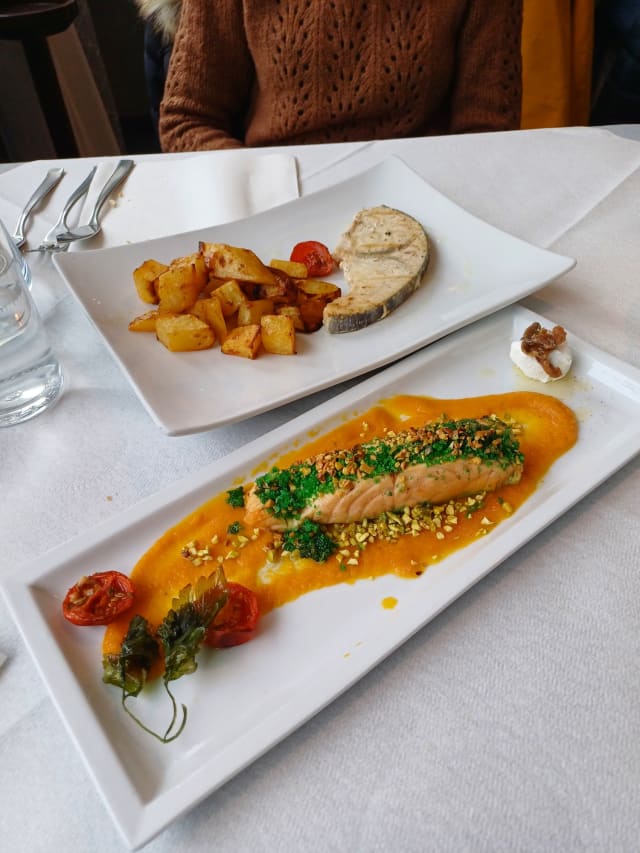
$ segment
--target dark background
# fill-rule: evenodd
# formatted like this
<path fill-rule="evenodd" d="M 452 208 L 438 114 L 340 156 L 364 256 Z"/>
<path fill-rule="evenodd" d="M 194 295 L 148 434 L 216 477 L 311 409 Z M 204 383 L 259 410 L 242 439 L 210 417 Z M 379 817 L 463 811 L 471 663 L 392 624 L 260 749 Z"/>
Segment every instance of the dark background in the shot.
<path fill-rule="evenodd" d="M 116 150 L 105 141 L 105 150 L 79 151 L 87 156 L 123 153 L 145 153 L 159 150 L 154 127 L 150 115 L 144 70 L 144 29 L 133 0 L 78 0 L 80 14 L 73 23 L 118 144 Z M 0 162 L 14 162 L 54 158 L 56 154 L 40 105 L 20 39 L 0 38 Z M 54 54 L 62 50 L 60 41 L 68 33 L 48 39 Z"/>
<path fill-rule="evenodd" d="M 80 15 L 75 25 L 116 138 L 117 148 L 79 152 L 87 156 L 157 152 L 159 148 L 155 127 L 151 116 L 144 61 L 144 27 L 133 0 L 78 0 Z M 640 0 L 597 0 L 595 21 L 592 125 L 640 123 Z M 20 42 L 0 39 L 0 162 L 15 162 L 52 158 L 56 156 L 39 104 Z"/>
<path fill-rule="evenodd" d="M 142 153 L 158 150 L 154 129 L 151 121 L 144 74 L 143 25 L 132 0 L 88 0 L 94 27 L 100 51 L 110 85 L 127 153 Z"/>

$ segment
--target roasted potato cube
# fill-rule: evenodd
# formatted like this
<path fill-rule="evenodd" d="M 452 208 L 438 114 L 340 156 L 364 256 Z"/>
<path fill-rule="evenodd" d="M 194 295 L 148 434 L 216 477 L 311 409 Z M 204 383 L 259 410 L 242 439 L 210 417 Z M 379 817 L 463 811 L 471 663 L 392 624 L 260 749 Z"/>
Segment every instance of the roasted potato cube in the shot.
<path fill-rule="evenodd" d="M 134 270 L 133 275 L 135 287 L 140 298 L 145 302 L 149 304 L 156 304 L 160 301 L 156 288 L 156 282 L 159 275 L 169 269 L 168 266 L 156 260 L 151 259 L 146 261 Z"/>
<path fill-rule="evenodd" d="M 296 280 L 282 270 L 274 269 L 273 271 L 278 281 L 278 288 L 274 290 L 274 295 L 264 294 L 267 298 L 272 297 L 277 304 L 295 304 L 298 290 L 296 284 Z"/>
<path fill-rule="evenodd" d="M 190 309 L 196 303 L 200 290 L 193 264 L 187 264 L 183 266 L 171 267 L 158 277 L 156 287 L 159 298 L 159 309 L 161 313 L 181 313 Z"/>
<path fill-rule="evenodd" d="M 237 312 L 241 305 L 246 302 L 246 297 L 238 282 L 234 280 L 230 280 L 215 290 L 215 298 L 219 300 L 222 310 L 223 315 L 227 317 L 231 316 Z"/>
<path fill-rule="evenodd" d="M 323 314 L 326 303 L 322 299 L 307 298 L 298 302 L 298 307 L 304 331 L 309 332 L 317 331 L 323 325 Z"/>
<path fill-rule="evenodd" d="M 273 300 L 268 299 L 260 299 L 252 301 L 246 301 L 240 305 L 237 315 L 237 322 L 239 326 L 257 324 L 259 324 L 262 316 L 266 314 L 273 314 L 274 308 Z"/>
<path fill-rule="evenodd" d="M 203 293 L 206 295 L 210 295 L 221 286 L 226 283 L 229 279 L 217 277 L 209 273 L 207 282 L 203 288 Z"/>
<path fill-rule="evenodd" d="M 204 305 L 207 299 L 199 298 L 189 310 L 188 313 L 196 317 L 202 321 L 208 324 L 205 314 Z"/>
<path fill-rule="evenodd" d="M 208 270 L 202 256 L 197 253 L 194 257 L 194 271 L 195 277 L 199 284 L 201 290 L 208 284 L 209 276 Z"/>
<path fill-rule="evenodd" d="M 128 327 L 130 331 L 139 332 L 156 332 L 156 322 L 158 315 L 158 311 L 153 309 L 135 318 L 130 322 Z"/>
<path fill-rule="evenodd" d="M 191 314 L 165 315 L 159 314 L 156 323 L 156 334 L 159 341 L 168 349 L 173 352 L 200 350 L 211 348 L 215 342 L 215 334 L 212 328 L 204 322 Z"/>
<path fill-rule="evenodd" d="M 193 254 L 174 259 L 170 262 L 170 267 L 181 267 L 193 265 L 194 278 L 198 283 L 201 290 L 208 284 L 209 274 L 204 258 L 200 253 L 193 253 Z"/>
<path fill-rule="evenodd" d="M 219 243 L 200 242 L 199 249 L 204 258 L 207 267 L 210 273 L 217 277 L 267 284 L 274 283 L 275 279 L 274 275 L 251 250 Z"/>
<path fill-rule="evenodd" d="M 227 328 L 220 301 L 214 296 L 204 299 L 199 299 L 195 304 L 189 313 L 192 314 L 208 324 L 215 331 L 216 339 L 221 342 L 225 339 L 227 332 Z"/>
<path fill-rule="evenodd" d="M 334 284 L 313 279 L 295 281 L 298 291 L 297 302 L 305 331 L 310 332 L 316 331 L 322 325 L 324 308 L 328 303 L 341 296 L 341 289 Z"/>
<path fill-rule="evenodd" d="M 291 277 L 295 279 L 304 279 L 309 275 L 306 267 L 303 263 L 278 259 L 271 259 L 269 266 L 271 267 L 284 272 Z"/>
<path fill-rule="evenodd" d="M 294 327 L 297 331 L 305 331 L 299 308 L 297 305 L 289 306 L 291 305 L 277 305 L 274 312 L 278 315 L 283 315 L 288 317 L 292 320 Z"/>
<path fill-rule="evenodd" d="M 327 303 L 341 296 L 341 288 L 332 283 L 313 279 L 305 279 L 296 282 L 298 293 L 309 298 L 319 298 L 323 300 Z"/>
<path fill-rule="evenodd" d="M 295 281 L 284 274 L 281 274 L 281 278 L 273 284 L 259 284 L 244 282 L 239 282 L 248 299 L 252 300 L 263 299 L 271 299 L 275 305 L 282 304 L 295 304 L 298 296 L 298 290 Z"/>
<path fill-rule="evenodd" d="M 205 314 L 207 323 L 215 330 L 216 338 L 222 343 L 225 339 L 227 334 L 227 327 L 220 300 L 217 297 L 213 296 L 206 300 Z"/>
<path fill-rule="evenodd" d="M 261 317 L 260 324 L 262 343 L 263 348 L 266 352 L 284 355 L 291 355 L 296 353 L 296 340 L 294 324 L 292 318 L 282 315 L 267 314 Z"/>
<path fill-rule="evenodd" d="M 239 356 L 251 359 L 255 359 L 259 352 L 261 344 L 261 327 L 257 324 L 251 324 L 253 325 L 239 326 L 229 331 L 226 338 L 222 344 L 222 352 L 226 354 Z"/>

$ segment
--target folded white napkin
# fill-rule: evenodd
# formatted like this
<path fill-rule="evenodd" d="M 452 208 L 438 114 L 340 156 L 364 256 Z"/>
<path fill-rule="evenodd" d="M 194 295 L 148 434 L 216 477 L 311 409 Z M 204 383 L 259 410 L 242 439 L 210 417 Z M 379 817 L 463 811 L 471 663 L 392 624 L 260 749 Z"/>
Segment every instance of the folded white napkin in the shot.
<path fill-rule="evenodd" d="M 296 164 L 294 157 L 277 154 L 261 155 L 222 151 L 163 161 L 144 161 L 137 163 L 133 170 L 102 208 L 102 233 L 95 238 L 71 245 L 70 250 L 92 249 L 140 241 L 233 221 L 297 198 L 299 194 Z M 100 164 L 78 218 L 81 223 L 87 221 L 97 195 L 115 167 L 115 162 Z"/>
<path fill-rule="evenodd" d="M 251 150 L 209 152 L 164 157 L 150 156 L 133 157 L 137 165 L 102 209 L 103 232 L 100 236 L 74 245 L 74 251 L 112 246 L 164 236 L 236 220 L 299 197 L 297 165 L 294 157 L 278 153 L 262 154 Z M 29 248 L 35 247 L 56 220 L 65 201 L 78 184 L 85 178 L 92 164 L 87 158 L 61 162 L 38 161 L 18 166 L 0 175 L 0 216 L 12 232 L 20 210 L 52 165 L 63 165 L 66 174 L 56 188 L 33 213 L 26 226 Z M 100 161 L 86 200 L 74 208 L 69 218 L 69 224 L 85 223 L 95 198 L 116 165 L 116 159 Z"/>

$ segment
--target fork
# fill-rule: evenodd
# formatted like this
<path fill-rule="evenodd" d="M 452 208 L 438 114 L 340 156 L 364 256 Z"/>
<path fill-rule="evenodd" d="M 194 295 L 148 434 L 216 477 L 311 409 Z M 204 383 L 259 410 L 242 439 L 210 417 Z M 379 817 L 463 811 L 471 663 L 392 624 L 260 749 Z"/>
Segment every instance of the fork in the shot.
<path fill-rule="evenodd" d="M 12 238 L 17 248 L 21 248 L 26 241 L 24 228 L 27 220 L 33 208 L 47 196 L 59 182 L 65 174 L 64 169 L 60 168 L 56 168 L 48 171 L 46 176 L 30 197 L 21 213 L 15 228 Z"/>
<path fill-rule="evenodd" d="M 57 236 L 60 231 L 68 230 L 67 218 L 71 210 L 76 203 L 87 194 L 91 183 L 97 169 L 95 165 L 87 176 L 68 198 L 60 213 L 57 221 L 44 237 L 37 249 L 29 250 L 33 252 L 38 251 L 60 251 L 68 249 L 68 243 L 61 245 L 58 241 Z"/>
<path fill-rule="evenodd" d="M 67 244 L 74 241 L 87 239 L 96 235 L 102 230 L 99 218 L 102 207 L 111 194 L 127 176 L 133 168 L 135 164 L 133 160 L 121 160 L 99 194 L 97 198 L 88 224 L 57 233 L 58 244 Z"/>

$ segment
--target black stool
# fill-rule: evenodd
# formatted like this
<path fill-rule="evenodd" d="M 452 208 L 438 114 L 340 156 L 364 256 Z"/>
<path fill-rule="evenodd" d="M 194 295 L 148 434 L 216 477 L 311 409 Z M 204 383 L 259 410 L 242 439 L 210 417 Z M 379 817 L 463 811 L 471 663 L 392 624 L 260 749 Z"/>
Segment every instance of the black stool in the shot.
<path fill-rule="evenodd" d="M 0 1 L 0 39 L 21 41 L 44 116 L 58 157 L 74 157 L 78 155 L 78 149 L 46 37 L 65 31 L 71 25 L 79 11 L 76 0 L 26 0 L 10 2 Z"/>

